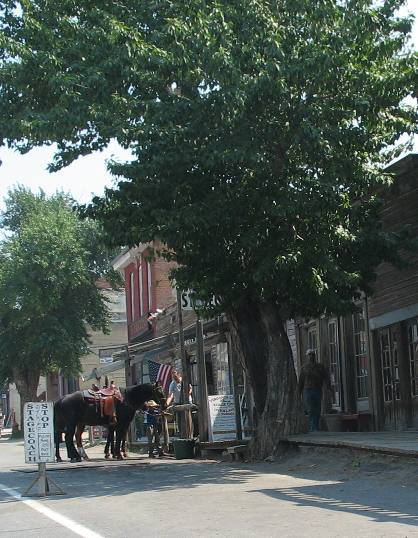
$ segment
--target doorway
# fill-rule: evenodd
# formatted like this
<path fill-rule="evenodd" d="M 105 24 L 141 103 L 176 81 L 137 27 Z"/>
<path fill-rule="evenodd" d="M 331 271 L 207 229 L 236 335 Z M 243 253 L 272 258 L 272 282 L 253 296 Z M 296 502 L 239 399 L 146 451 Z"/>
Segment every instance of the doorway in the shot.
<path fill-rule="evenodd" d="M 401 398 L 400 385 L 399 362 L 399 347 L 400 339 L 399 330 L 395 327 L 388 327 L 379 330 L 380 358 L 381 362 L 382 380 L 383 397 L 385 424 L 385 429 L 388 428 L 398 430 L 401 426 L 401 409 L 400 402 Z"/>

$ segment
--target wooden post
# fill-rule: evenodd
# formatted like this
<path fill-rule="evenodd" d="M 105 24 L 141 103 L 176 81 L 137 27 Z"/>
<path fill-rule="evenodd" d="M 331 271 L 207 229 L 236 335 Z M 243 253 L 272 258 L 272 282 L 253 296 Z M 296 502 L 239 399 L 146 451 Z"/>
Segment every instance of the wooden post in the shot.
<path fill-rule="evenodd" d="M 163 448 L 164 452 L 168 453 L 169 451 L 169 446 L 170 442 L 167 417 L 164 413 L 162 416 L 162 423 L 163 443 Z"/>
<path fill-rule="evenodd" d="M 184 339 L 183 322 L 181 304 L 181 291 L 177 288 L 177 305 L 178 315 L 179 335 L 182 369 L 182 394 L 184 403 L 189 403 L 189 388 L 190 384 L 189 373 L 185 348 Z M 192 419 L 190 409 L 184 412 L 185 420 L 181 421 L 182 430 L 181 433 L 182 438 L 189 439 L 192 437 Z"/>
<path fill-rule="evenodd" d="M 133 383 L 132 374 L 132 368 L 130 362 L 130 356 L 129 345 L 125 345 L 125 349 L 127 357 L 125 361 L 125 375 L 126 387 L 130 387 Z M 128 439 L 125 441 L 131 443 L 136 440 L 136 423 L 135 418 L 130 424 L 128 430 Z"/>
<path fill-rule="evenodd" d="M 25 491 L 22 496 L 28 496 L 36 484 L 38 485 L 38 493 L 32 495 L 37 495 L 43 497 L 50 495 L 56 494 L 60 495 L 64 494 L 63 490 L 49 477 L 47 476 L 46 469 L 46 463 L 38 463 L 38 473 L 36 477 Z M 56 491 L 52 491 L 52 487 L 54 487 Z"/>
<path fill-rule="evenodd" d="M 234 397 L 236 419 L 236 423 L 237 439 L 242 441 L 243 437 L 242 429 L 241 412 L 241 407 L 239 398 L 238 381 L 238 373 L 236 357 L 233 348 L 230 334 L 227 334 L 228 356 L 229 361 L 229 365 L 232 370 L 233 391 Z"/>
<path fill-rule="evenodd" d="M 203 332 L 203 323 L 198 316 L 196 323 L 197 358 L 198 381 L 199 385 L 199 405 L 198 409 L 199 429 L 199 441 L 208 441 L 208 396 L 205 359 L 204 351 Z"/>
<path fill-rule="evenodd" d="M 40 496 L 45 496 L 49 493 L 49 489 L 47 480 L 46 471 L 46 464 L 44 463 L 39 463 L 38 466 L 39 479 L 38 484 L 38 491 Z"/>

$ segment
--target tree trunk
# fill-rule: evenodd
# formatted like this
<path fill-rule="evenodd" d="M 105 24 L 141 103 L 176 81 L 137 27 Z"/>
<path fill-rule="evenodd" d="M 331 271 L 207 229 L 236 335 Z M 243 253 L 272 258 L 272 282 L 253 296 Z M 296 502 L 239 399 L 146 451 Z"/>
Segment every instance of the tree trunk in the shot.
<path fill-rule="evenodd" d="M 279 444 L 282 437 L 287 435 L 301 432 L 304 427 L 302 404 L 297 388 L 297 379 L 290 344 L 278 309 L 274 304 L 257 301 L 248 301 L 230 314 L 232 325 L 232 338 L 240 356 L 254 394 L 255 410 L 255 434 L 252 445 L 253 455 L 257 458 L 264 458 L 278 453 L 280 449 Z"/>
<path fill-rule="evenodd" d="M 37 391 L 39 383 L 40 376 L 40 372 L 30 371 L 32 372 L 20 372 L 15 375 L 15 382 L 20 398 L 20 404 L 21 420 L 20 429 L 23 434 L 24 431 L 24 407 L 25 403 L 37 401 Z"/>

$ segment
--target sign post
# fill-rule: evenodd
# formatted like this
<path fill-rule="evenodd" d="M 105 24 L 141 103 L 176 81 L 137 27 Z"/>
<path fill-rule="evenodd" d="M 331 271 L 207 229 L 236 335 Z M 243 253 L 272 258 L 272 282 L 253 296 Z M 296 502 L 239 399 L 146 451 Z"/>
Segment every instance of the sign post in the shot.
<path fill-rule="evenodd" d="M 38 475 L 23 495 L 27 495 L 38 484 L 38 491 L 37 495 L 44 496 L 55 494 L 65 494 L 46 473 L 46 463 L 55 461 L 54 430 L 53 402 L 30 402 L 25 404 L 24 409 L 24 433 L 25 463 L 38 463 Z M 54 486 L 55 492 L 52 491 L 51 486 Z"/>

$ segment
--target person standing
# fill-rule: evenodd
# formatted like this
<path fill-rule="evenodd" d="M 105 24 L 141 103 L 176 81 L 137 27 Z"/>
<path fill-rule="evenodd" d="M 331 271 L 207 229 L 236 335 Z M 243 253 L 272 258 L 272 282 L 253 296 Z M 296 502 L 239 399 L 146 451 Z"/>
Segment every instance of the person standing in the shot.
<path fill-rule="evenodd" d="M 319 431 L 319 425 L 321 413 L 322 389 L 324 385 L 331 391 L 331 386 L 330 377 L 328 371 L 324 365 L 316 361 L 316 353 L 309 348 L 306 353 L 307 361 L 301 370 L 299 381 L 299 393 L 304 396 L 304 402 L 307 409 L 309 422 L 309 432 Z"/>
<path fill-rule="evenodd" d="M 175 407 L 183 403 L 182 390 L 182 375 L 176 370 L 172 370 L 172 380 L 169 386 L 167 402 L 167 406 L 173 405 L 173 408 L 177 424 L 177 428 L 180 434 L 182 430 L 181 425 L 183 417 L 181 412 L 176 412 Z M 189 384 L 189 402 L 187 403 L 192 403 L 192 388 Z"/>
<path fill-rule="evenodd" d="M 148 454 L 150 458 L 155 458 L 156 455 L 163 458 L 163 451 L 160 440 L 162 426 L 161 425 L 161 410 L 159 406 L 154 401 L 146 402 L 146 416 L 147 426 L 146 430 L 148 439 Z"/>

